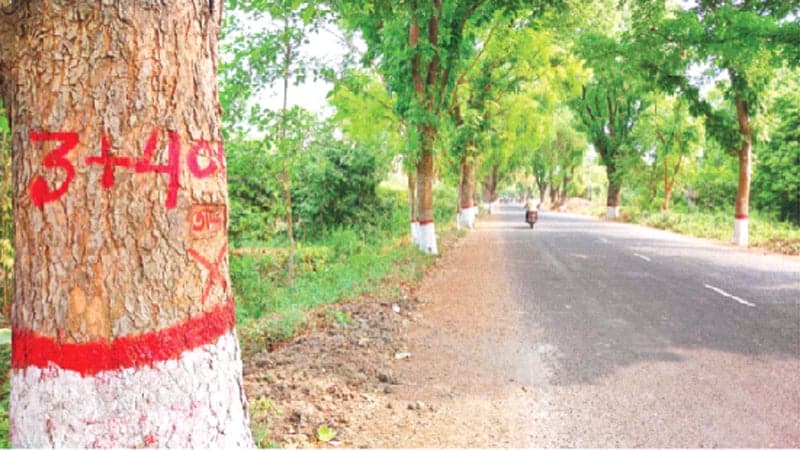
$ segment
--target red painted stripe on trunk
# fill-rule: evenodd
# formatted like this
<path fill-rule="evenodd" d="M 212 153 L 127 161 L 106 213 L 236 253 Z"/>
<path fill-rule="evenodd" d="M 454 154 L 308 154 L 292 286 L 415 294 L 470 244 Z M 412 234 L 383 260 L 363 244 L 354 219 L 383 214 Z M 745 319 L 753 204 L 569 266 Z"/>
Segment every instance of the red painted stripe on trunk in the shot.
<path fill-rule="evenodd" d="M 736 214 L 735 217 L 735 219 L 740 220 L 748 219 L 748 215 L 744 214 Z"/>
<path fill-rule="evenodd" d="M 110 341 L 98 341 L 83 343 L 61 343 L 50 337 L 40 335 L 30 330 L 14 328 L 12 338 L 12 368 L 19 369 L 34 366 L 45 368 L 51 363 L 63 369 L 79 372 L 84 376 L 94 375 L 102 371 L 148 366 L 160 361 L 176 359 L 184 352 L 213 342 L 232 329 L 235 323 L 234 302 L 231 300 L 173 327 L 140 335 L 120 337 Z"/>
<path fill-rule="evenodd" d="M 431 219 L 432 220 L 420 220 L 419 223 L 420 226 L 424 225 L 431 224 L 435 221 Z"/>
<path fill-rule="evenodd" d="M 472 205 L 462 205 L 461 208 L 464 209 L 469 209 L 473 207 Z"/>

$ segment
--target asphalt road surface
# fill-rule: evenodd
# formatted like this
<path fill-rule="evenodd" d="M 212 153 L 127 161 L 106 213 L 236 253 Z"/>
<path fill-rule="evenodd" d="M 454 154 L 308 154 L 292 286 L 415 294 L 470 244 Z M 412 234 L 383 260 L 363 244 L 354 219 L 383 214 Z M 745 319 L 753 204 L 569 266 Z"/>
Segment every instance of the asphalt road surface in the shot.
<path fill-rule="evenodd" d="M 800 446 L 800 259 L 739 250 L 732 247 L 637 226 L 600 221 L 575 215 L 543 212 L 533 231 L 523 221 L 523 208 L 507 205 L 486 219 L 450 254 L 442 258 L 440 272 L 426 280 L 422 292 L 431 299 L 422 325 L 411 337 L 411 358 L 402 369 L 410 387 L 400 393 L 402 399 L 438 398 L 438 412 L 431 421 L 396 423 L 408 431 L 396 441 L 383 444 L 567 447 L 796 447 Z"/>

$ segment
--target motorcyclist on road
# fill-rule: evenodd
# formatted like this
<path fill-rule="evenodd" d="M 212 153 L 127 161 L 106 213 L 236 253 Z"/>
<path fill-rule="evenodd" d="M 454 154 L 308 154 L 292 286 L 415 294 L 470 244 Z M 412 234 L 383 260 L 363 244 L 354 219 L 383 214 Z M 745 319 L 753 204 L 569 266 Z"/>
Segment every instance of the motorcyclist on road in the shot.
<path fill-rule="evenodd" d="M 536 211 L 538 215 L 538 213 L 539 205 L 534 201 L 533 197 L 528 197 L 525 204 L 525 219 L 527 222 L 528 212 L 531 211 Z"/>

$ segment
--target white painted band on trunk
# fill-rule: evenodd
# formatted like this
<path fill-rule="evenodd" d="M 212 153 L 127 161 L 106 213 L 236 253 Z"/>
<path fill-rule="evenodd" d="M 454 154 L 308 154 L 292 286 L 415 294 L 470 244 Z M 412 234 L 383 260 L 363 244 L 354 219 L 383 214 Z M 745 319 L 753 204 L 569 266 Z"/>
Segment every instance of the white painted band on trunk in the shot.
<path fill-rule="evenodd" d="M 620 208 L 619 206 L 613 207 L 608 205 L 606 215 L 606 219 L 613 220 L 618 219 L 620 216 Z"/>
<path fill-rule="evenodd" d="M 472 207 L 467 209 L 468 219 L 467 226 L 471 229 L 473 229 L 475 225 L 476 219 L 478 212 L 478 208 L 474 206 Z"/>
<path fill-rule="evenodd" d="M 734 234 L 733 243 L 738 246 L 748 246 L 749 240 L 749 219 L 745 218 L 746 219 L 735 219 L 734 230 Z"/>
<path fill-rule="evenodd" d="M 470 229 L 474 228 L 475 219 L 477 212 L 476 213 L 477 207 L 469 207 L 461 210 L 457 217 L 457 225 L 461 225 L 465 226 Z"/>
<path fill-rule="evenodd" d="M 418 245 L 419 241 L 419 226 L 418 222 L 412 222 L 410 228 L 412 245 Z"/>
<path fill-rule="evenodd" d="M 434 222 L 430 223 L 422 224 L 419 225 L 419 242 L 418 247 L 424 252 L 428 254 L 437 255 L 438 253 Z"/>
<path fill-rule="evenodd" d="M 100 372 L 91 377 L 53 365 L 43 369 L 34 366 L 11 371 L 10 416 L 16 419 L 9 425 L 13 447 L 68 447 L 72 448 L 107 447 L 253 448 L 253 443 L 246 415 L 239 347 L 235 331 L 230 331 L 213 343 L 184 352 L 179 359 L 158 362 L 150 366 Z"/>

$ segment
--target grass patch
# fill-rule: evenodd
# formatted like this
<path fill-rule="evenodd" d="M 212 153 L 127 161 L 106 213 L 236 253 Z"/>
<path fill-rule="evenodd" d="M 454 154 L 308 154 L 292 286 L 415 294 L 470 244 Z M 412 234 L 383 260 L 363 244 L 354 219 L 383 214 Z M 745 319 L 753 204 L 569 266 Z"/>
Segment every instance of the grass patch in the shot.
<path fill-rule="evenodd" d="M 387 281 L 392 279 L 392 284 L 410 280 L 419 276 L 434 259 L 409 246 L 388 245 L 384 247 L 375 246 L 328 264 L 316 271 L 308 271 L 299 275 L 293 287 L 280 285 L 263 279 L 258 272 L 259 258 L 232 256 L 231 267 L 234 290 L 237 300 L 237 318 L 246 353 L 292 337 L 307 325 L 306 311 L 318 306 L 356 298 L 366 294 L 379 294 L 385 287 Z M 333 321 L 346 326 L 347 317 L 332 317 Z"/>
<path fill-rule="evenodd" d="M 687 212 L 677 211 L 662 212 L 646 211 L 627 209 L 623 217 L 627 221 L 657 228 L 669 230 L 696 237 L 712 239 L 723 241 L 731 241 L 733 233 L 733 219 L 729 213 L 696 211 Z M 750 246 L 768 249 L 775 252 L 790 255 L 800 255 L 800 228 L 788 223 L 776 221 L 770 217 L 757 213 L 750 215 L 749 232 L 749 238 Z"/>

